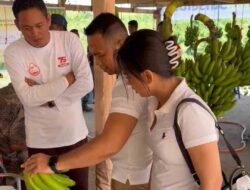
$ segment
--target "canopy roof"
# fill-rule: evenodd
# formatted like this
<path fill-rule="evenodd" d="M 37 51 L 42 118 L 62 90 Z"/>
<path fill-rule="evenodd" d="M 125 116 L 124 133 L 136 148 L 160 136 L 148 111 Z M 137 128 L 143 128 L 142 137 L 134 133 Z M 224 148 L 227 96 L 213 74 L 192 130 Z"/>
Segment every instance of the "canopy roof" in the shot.
<path fill-rule="evenodd" d="M 166 4 L 170 3 L 171 0 L 116 0 L 116 3 L 129 3 L 133 6 L 131 7 L 136 7 L 155 6 L 159 7 L 166 6 Z M 205 5 L 222 4 L 237 4 L 250 3 L 250 0 L 183 0 L 185 5 L 191 5 L 189 6 L 196 5 Z"/>

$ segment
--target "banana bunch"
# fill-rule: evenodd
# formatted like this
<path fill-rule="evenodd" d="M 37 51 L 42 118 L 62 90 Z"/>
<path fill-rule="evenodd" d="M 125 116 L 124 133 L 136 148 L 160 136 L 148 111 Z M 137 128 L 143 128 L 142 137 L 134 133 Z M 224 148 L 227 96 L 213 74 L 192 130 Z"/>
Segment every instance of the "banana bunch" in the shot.
<path fill-rule="evenodd" d="M 236 15 L 237 14 L 233 13 L 233 19 L 232 23 L 227 23 L 225 27 L 225 31 L 227 32 L 228 41 L 226 43 L 230 44 L 232 47 L 228 54 L 228 57 L 232 60 L 229 60 L 228 64 L 232 64 L 236 66 L 237 66 L 239 74 L 240 73 L 241 73 L 241 77 L 240 81 L 239 86 L 249 85 L 250 83 L 250 40 L 248 40 L 244 47 L 243 47 L 241 42 L 242 38 L 241 28 L 236 23 Z M 250 28 L 249 26 L 248 36 L 250 37 Z M 227 51 L 222 51 L 221 55 Z M 227 47 L 224 49 L 228 49 Z"/>
<path fill-rule="evenodd" d="M 223 44 L 221 49 L 220 50 L 219 55 L 224 61 L 228 62 L 232 60 L 236 55 L 237 51 L 237 45 L 236 47 L 233 43 L 233 40 L 231 38 L 227 38 L 229 39 Z"/>
<path fill-rule="evenodd" d="M 250 83 L 250 53 L 249 44 L 247 43 L 244 48 L 240 57 L 239 55 L 237 58 L 237 62 L 239 69 L 239 70 L 242 74 L 242 77 L 239 85 L 242 86 L 249 85 Z"/>
<path fill-rule="evenodd" d="M 27 190 L 70 190 L 69 186 L 70 187 L 71 187 L 75 185 L 75 182 L 66 175 L 62 174 L 43 174 L 41 173 L 30 176 L 28 173 L 24 172 L 23 176 Z"/>
<path fill-rule="evenodd" d="M 221 56 L 216 59 L 212 58 L 211 54 L 204 54 L 200 55 L 192 66 L 191 70 L 189 71 L 191 76 L 191 80 L 187 80 L 189 85 L 210 107 L 217 116 L 219 116 L 229 109 L 233 107 L 236 101 L 235 96 L 233 92 L 234 88 L 239 84 L 239 79 L 241 78 L 241 74 L 237 72 L 239 68 L 232 65 L 226 65 Z"/>
<path fill-rule="evenodd" d="M 201 14 L 195 15 L 195 20 L 201 21 L 205 25 L 207 26 L 210 32 L 210 36 L 204 39 L 208 44 L 204 54 L 194 54 L 194 59 L 182 61 L 181 65 L 176 69 L 176 73 L 186 78 L 187 82 L 192 89 L 208 104 L 215 114 L 216 116 L 220 116 L 226 111 L 230 109 L 235 105 L 236 101 L 235 99 L 234 88 L 239 85 L 239 82 L 243 74 L 239 71 L 240 66 L 236 62 L 238 63 L 236 59 L 237 46 L 233 46 L 233 40 L 231 39 L 222 44 L 218 37 L 222 36 L 222 31 L 214 25 L 214 22 L 208 16 Z"/>
<path fill-rule="evenodd" d="M 189 26 L 186 28 L 185 35 L 185 46 L 193 46 L 194 43 L 198 40 L 199 32 L 199 28 L 196 26 Z"/>

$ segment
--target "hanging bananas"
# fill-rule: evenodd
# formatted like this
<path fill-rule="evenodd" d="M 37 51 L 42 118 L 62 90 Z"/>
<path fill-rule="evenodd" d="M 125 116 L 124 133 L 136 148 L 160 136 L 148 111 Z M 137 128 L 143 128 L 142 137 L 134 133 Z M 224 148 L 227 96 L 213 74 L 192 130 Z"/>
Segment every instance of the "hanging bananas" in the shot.
<path fill-rule="evenodd" d="M 208 16 L 201 14 L 195 15 L 195 20 L 199 20 L 205 25 L 207 26 L 210 32 L 210 37 L 198 40 L 197 34 L 196 38 L 194 42 L 190 39 L 192 28 L 190 25 L 186 30 L 185 37 L 185 46 L 193 43 L 199 44 L 198 41 L 204 41 L 208 43 L 205 54 L 195 54 L 193 59 L 188 59 L 182 60 L 180 65 L 176 70 L 177 75 L 185 77 L 189 85 L 199 96 L 203 98 L 217 116 L 224 114 L 224 112 L 230 109 L 235 105 L 236 101 L 235 99 L 234 88 L 239 85 L 242 78 L 242 72 L 240 72 L 240 69 L 250 70 L 250 58 L 248 58 L 250 54 L 250 49 L 245 48 L 240 59 L 239 60 L 237 56 L 238 46 L 234 44 L 233 38 L 229 38 L 226 42 L 222 44 L 218 37 L 222 36 L 222 31 L 214 25 L 214 22 Z M 230 31 L 232 24 L 228 24 L 226 28 Z M 250 40 L 248 46 L 250 47 Z"/>
<path fill-rule="evenodd" d="M 185 46 L 191 46 L 189 47 L 193 48 L 194 44 L 198 39 L 199 33 L 199 27 L 193 25 L 193 14 L 190 19 L 190 26 L 187 27 L 185 33 L 185 43 L 184 41 Z"/>
<path fill-rule="evenodd" d="M 75 185 L 75 182 L 66 175 L 62 174 L 41 174 L 41 173 L 30 176 L 25 172 L 24 172 L 23 176 L 27 190 L 70 190 L 69 186 L 70 187 L 71 187 Z"/>

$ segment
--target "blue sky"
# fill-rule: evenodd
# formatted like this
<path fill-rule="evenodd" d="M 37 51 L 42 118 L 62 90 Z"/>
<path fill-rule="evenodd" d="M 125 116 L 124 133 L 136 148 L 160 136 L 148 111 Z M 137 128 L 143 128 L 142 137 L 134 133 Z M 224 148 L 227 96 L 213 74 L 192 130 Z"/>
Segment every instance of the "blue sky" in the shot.
<path fill-rule="evenodd" d="M 197 13 L 201 13 L 205 14 L 214 19 L 217 19 L 232 18 L 232 12 L 236 12 L 237 18 L 237 19 L 246 18 L 250 18 L 250 4 L 246 4 L 242 5 L 214 5 L 194 6 L 184 6 L 177 9 L 173 16 L 173 19 L 178 19 L 176 20 L 190 18 L 191 14 L 196 15 Z"/>

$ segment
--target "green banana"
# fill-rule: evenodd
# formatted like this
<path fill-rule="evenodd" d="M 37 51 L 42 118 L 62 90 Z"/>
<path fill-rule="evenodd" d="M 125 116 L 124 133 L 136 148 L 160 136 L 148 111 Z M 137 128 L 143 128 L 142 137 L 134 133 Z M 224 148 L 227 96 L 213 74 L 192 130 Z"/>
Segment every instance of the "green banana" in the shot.
<path fill-rule="evenodd" d="M 195 83 L 195 84 L 199 84 L 201 81 L 196 75 L 192 75 L 191 81 Z"/>
<path fill-rule="evenodd" d="M 223 68 L 221 64 L 220 68 L 219 66 L 216 72 L 215 70 L 214 76 L 214 80 L 215 79 L 221 76 L 223 72 Z"/>
<path fill-rule="evenodd" d="M 216 79 L 216 74 L 218 70 L 218 69 L 222 69 L 222 65 L 223 61 L 222 58 L 218 57 L 215 62 L 215 64 L 212 71 L 211 70 L 211 75 L 213 75 Z"/>
<path fill-rule="evenodd" d="M 212 95 L 213 99 L 214 98 L 220 95 L 220 94 L 223 89 L 222 87 L 218 87 L 216 86 L 215 90 L 214 88 L 214 93 Z"/>
<path fill-rule="evenodd" d="M 200 71 L 199 67 L 199 63 L 197 61 L 194 65 L 194 73 L 198 78 L 202 78 L 203 76 L 203 75 Z"/>
<path fill-rule="evenodd" d="M 70 187 L 75 185 L 76 184 L 74 180 L 70 179 L 68 176 L 60 174 L 51 174 L 51 177 L 55 180 L 64 185 Z"/>
<path fill-rule="evenodd" d="M 209 101 L 209 92 L 207 91 L 205 91 L 203 99 L 207 104 Z"/>
<path fill-rule="evenodd" d="M 223 45 L 221 51 L 220 50 L 220 54 L 222 57 L 226 57 L 229 53 L 231 49 L 232 45 L 232 40 L 229 38 Z"/>
<path fill-rule="evenodd" d="M 242 55 L 242 59 L 244 60 L 248 57 L 250 57 L 250 49 L 245 49 Z"/>
<path fill-rule="evenodd" d="M 230 84 L 240 80 L 241 76 L 241 74 L 240 73 L 236 73 L 238 74 L 234 77 L 228 79 L 223 82 L 220 83 L 221 86 L 225 86 L 230 85 Z"/>
<path fill-rule="evenodd" d="M 230 109 L 235 105 L 236 101 L 237 100 L 233 100 L 232 102 L 225 103 L 225 104 L 221 106 L 221 110 L 224 111 L 226 111 Z"/>
<path fill-rule="evenodd" d="M 38 173 L 40 174 L 36 174 L 41 178 L 43 182 L 47 184 L 47 187 L 48 185 L 51 189 L 62 190 L 71 190 L 67 187 L 66 187 L 60 183 L 56 181 L 52 178 L 51 178 L 50 174 L 46 174 Z"/>
<path fill-rule="evenodd" d="M 202 56 L 200 64 L 201 64 L 201 72 L 204 74 L 206 74 L 207 69 L 211 60 L 211 58 L 210 54 L 206 54 Z"/>
<path fill-rule="evenodd" d="M 220 96 L 215 96 L 217 97 L 212 97 L 209 102 L 211 106 L 212 105 L 213 105 L 217 103 L 220 98 Z"/>
<path fill-rule="evenodd" d="M 25 184 L 25 185 L 27 189 L 28 190 L 33 190 L 33 187 L 31 185 L 29 175 L 29 174 L 25 172 L 23 173 L 23 177 Z"/>
<path fill-rule="evenodd" d="M 233 72 L 234 66 L 235 65 L 230 64 L 232 65 L 227 66 L 227 69 L 226 67 L 223 73 L 223 75 L 228 76 L 228 75 L 232 70 Z"/>
<path fill-rule="evenodd" d="M 34 175 L 29 179 L 32 180 L 33 183 L 38 187 L 43 190 L 50 190 L 52 189 L 45 184 L 47 183 L 44 183 L 40 177 L 38 177 L 40 176 L 36 174 Z"/>
<path fill-rule="evenodd" d="M 230 51 L 228 55 L 222 58 L 224 59 L 222 60 L 229 61 L 236 55 L 237 50 L 237 46 L 233 46 Z"/>
<path fill-rule="evenodd" d="M 217 59 L 217 58 L 219 54 L 220 47 L 221 43 L 220 45 L 221 42 L 217 39 L 213 39 L 211 43 L 212 45 L 211 44 L 212 48 L 212 51 L 213 59 Z"/>
<path fill-rule="evenodd" d="M 213 90 L 215 86 L 216 85 L 210 85 L 208 91 L 209 97 L 211 97 Z"/>

